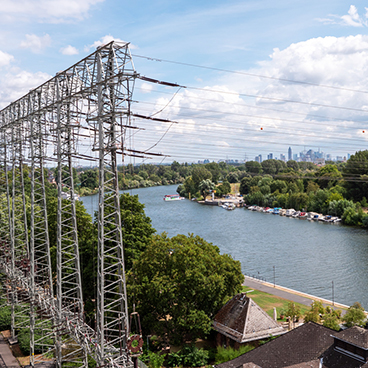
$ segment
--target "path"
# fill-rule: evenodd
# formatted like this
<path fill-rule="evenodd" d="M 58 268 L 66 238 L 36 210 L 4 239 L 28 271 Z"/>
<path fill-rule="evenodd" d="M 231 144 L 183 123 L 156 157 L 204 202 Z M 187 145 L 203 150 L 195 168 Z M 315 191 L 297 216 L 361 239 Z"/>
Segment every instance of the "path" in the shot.
<path fill-rule="evenodd" d="M 322 302 L 324 306 L 332 306 L 336 309 L 345 309 L 349 308 L 349 306 L 338 303 L 332 301 L 308 294 L 291 289 L 287 288 L 277 285 L 264 281 L 259 280 L 248 276 L 244 276 L 244 281 L 243 285 L 261 291 L 293 301 L 307 306 L 311 306 L 312 302 L 317 300 Z"/>
<path fill-rule="evenodd" d="M 19 368 L 20 366 L 18 362 L 15 357 L 14 357 L 10 348 L 8 344 L 5 340 L 3 336 L 0 334 L 0 367 L 3 368 Z"/>

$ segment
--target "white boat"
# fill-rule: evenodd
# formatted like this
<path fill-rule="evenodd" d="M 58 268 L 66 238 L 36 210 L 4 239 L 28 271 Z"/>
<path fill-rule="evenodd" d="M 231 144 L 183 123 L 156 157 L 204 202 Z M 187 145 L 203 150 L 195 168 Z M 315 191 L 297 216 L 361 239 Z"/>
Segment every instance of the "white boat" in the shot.
<path fill-rule="evenodd" d="M 294 209 L 290 208 L 291 209 L 287 209 L 285 215 L 287 217 L 291 217 L 295 211 Z"/>
<path fill-rule="evenodd" d="M 221 207 L 227 210 L 233 210 L 237 207 L 236 206 L 234 203 L 230 203 L 226 202 L 222 204 Z"/>
<path fill-rule="evenodd" d="M 186 198 L 184 197 L 180 197 L 180 195 L 179 194 L 175 194 L 173 195 L 165 195 L 163 198 L 164 201 L 172 201 L 183 200 Z"/>

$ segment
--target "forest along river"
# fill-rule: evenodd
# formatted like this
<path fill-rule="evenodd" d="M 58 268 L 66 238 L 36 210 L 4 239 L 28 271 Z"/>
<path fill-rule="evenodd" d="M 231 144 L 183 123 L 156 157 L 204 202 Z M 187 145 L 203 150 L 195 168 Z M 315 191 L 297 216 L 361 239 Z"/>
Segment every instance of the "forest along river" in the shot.
<path fill-rule="evenodd" d="M 165 194 L 176 194 L 177 185 L 165 186 L 129 190 L 129 194 L 138 194 L 140 202 L 145 204 L 145 213 L 151 218 L 153 227 L 160 233 L 166 231 L 170 237 L 177 235 L 193 233 L 218 246 L 221 253 L 227 253 L 240 262 L 244 274 L 253 275 L 274 283 L 273 267 L 275 267 L 275 283 L 280 285 L 331 300 L 334 290 L 334 301 L 351 305 L 357 300 L 368 310 L 368 231 L 343 225 L 308 221 L 251 211 L 239 207 L 233 211 L 227 211 L 220 207 L 203 205 L 187 200 L 168 202 L 162 201 Z M 81 198 L 87 211 L 92 215 L 98 208 L 98 195 Z"/>

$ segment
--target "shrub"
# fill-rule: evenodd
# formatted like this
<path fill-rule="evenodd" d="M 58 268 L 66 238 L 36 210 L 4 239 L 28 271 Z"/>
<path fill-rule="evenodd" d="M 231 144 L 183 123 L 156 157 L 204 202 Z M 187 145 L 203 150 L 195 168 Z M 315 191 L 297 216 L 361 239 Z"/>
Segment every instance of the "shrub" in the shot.
<path fill-rule="evenodd" d="M 355 302 L 352 306 L 351 305 L 343 318 L 346 327 L 351 327 L 355 325 L 363 326 L 361 325 L 363 325 L 365 320 L 366 320 L 366 316 L 364 312 L 364 308 L 357 302 Z"/>
<path fill-rule="evenodd" d="M 9 306 L 2 306 L 0 309 L 0 330 L 6 330 L 10 329 L 11 325 L 11 310 Z"/>
<path fill-rule="evenodd" d="M 165 356 L 160 354 L 160 353 L 149 352 L 148 355 L 149 359 L 148 366 L 150 368 L 158 368 L 162 367 L 165 359 Z"/>
<path fill-rule="evenodd" d="M 206 365 L 208 361 L 209 356 L 209 352 L 203 349 L 198 349 L 197 347 L 193 346 L 187 346 L 182 349 L 181 354 L 183 357 L 182 363 L 183 361 L 184 366 L 193 367 L 198 367 Z"/>
<path fill-rule="evenodd" d="M 246 346 L 242 346 L 237 350 L 236 350 L 230 347 L 226 348 L 222 347 L 218 347 L 217 350 L 215 357 L 215 364 L 220 364 L 231 360 L 237 358 L 237 357 L 246 353 L 255 348 L 249 345 L 244 345 Z"/>

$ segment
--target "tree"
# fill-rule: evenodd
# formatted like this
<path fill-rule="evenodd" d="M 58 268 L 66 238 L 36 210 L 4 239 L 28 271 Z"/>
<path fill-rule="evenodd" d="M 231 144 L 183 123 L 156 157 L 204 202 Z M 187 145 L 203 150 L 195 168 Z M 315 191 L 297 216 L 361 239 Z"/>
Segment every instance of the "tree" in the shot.
<path fill-rule="evenodd" d="M 313 301 L 310 311 L 306 312 L 304 316 L 304 322 L 306 323 L 312 321 L 310 322 L 320 323 L 322 315 L 325 313 L 325 310 L 322 303 L 319 301 Z"/>
<path fill-rule="evenodd" d="M 359 151 L 350 157 L 345 166 L 343 170 L 343 175 L 346 181 L 345 184 L 347 191 L 348 199 L 352 199 L 355 201 L 360 201 L 366 194 L 368 190 L 368 150 L 363 151 Z"/>
<path fill-rule="evenodd" d="M 215 189 L 215 184 L 209 179 L 207 179 L 200 182 L 198 187 L 204 199 L 206 199 L 206 194 Z"/>
<path fill-rule="evenodd" d="M 244 177 L 241 181 L 239 190 L 240 192 L 240 194 L 245 195 L 251 192 L 251 187 L 256 186 L 258 183 L 262 178 L 261 176 L 255 176 L 253 177 Z"/>
<path fill-rule="evenodd" d="M 237 172 L 230 172 L 227 176 L 226 178 L 229 183 L 237 183 L 239 179 L 238 174 Z"/>
<path fill-rule="evenodd" d="M 248 161 L 245 163 L 246 171 L 252 174 L 258 174 L 262 172 L 262 167 L 260 163 L 255 161 Z"/>
<path fill-rule="evenodd" d="M 286 316 L 290 318 L 293 323 L 297 321 L 301 316 L 301 313 L 300 306 L 299 306 L 292 302 L 288 302 L 288 307 L 285 313 Z"/>
<path fill-rule="evenodd" d="M 211 173 L 212 177 L 213 178 L 211 178 L 214 183 L 217 184 L 219 179 L 220 179 L 221 173 L 221 169 L 218 163 L 213 162 L 205 164 L 205 168 Z"/>
<path fill-rule="evenodd" d="M 271 175 L 275 175 L 277 173 L 278 169 L 277 163 L 276 165 L 277 160 L 273 159 L 270 159 L 263 161 L 261 164 L 263 172 L 263 173 Z"/>
<path fill-rule="evenodd" d="M 90 169 L 92 170 L 87 170 L 81 173 L 80 176 L 81 187 L 86 187 L 92 189 L 93 189 L 97 188 L 99 184 L 98 179 L 99 181 L 98 175 L 98 171 L 94 169 Z"/>
<path fill-rule="evenodd" d="M 122 229 L 124 245 L 124 258 L 126 271 L 132 267 L 134 261 L 138 259 L 140 255 L 146 248 L 150 242 L 152 236 L 156 231 L 151 224 L 151 220 L 144 212 L 145 205 L 139 202 L 138 195 L 130 195 L 129 193 L 125 193 L 120 196 Z"/>
<path fill-rule="evenodd" d="M 198 166 L 195 166 L 192 172 L 192 178 L 194 186 L 197 192 L 199 189 L 199 183 L 204 180 L 209 179 L 211 180 L 212 179 L 212 175 L 210 171 L 205 168 L 204 166 Z"/>
<path fill-rule="evenodd" d="M 134 295 L 137 311 L 141 314 L 144 331 L 155 331 L 155 334 L 169 339 L 171 343 L 179 343 L 207 335 L 211 329 L 211 319 L 228 299 L 240 291 L 243 280 L 240 263 L 227 254 L 220 255 L 219 248 L 194 235 L 177 235 L 171 239 L 165 233 L 155 236 L 145 250 L 134 264 L 134 268 L 128 273 L 128 295 L 132 304 Z"/>
<path fill-rule="evenodd" d="M 231 187 L 229 183 L 230 182 L 224 181 L 222 184 L 216 187 L 216 196 L 221 197 L 222 195 L 226 195 L 230 193 L 231 191 Z"/>
<path fill-rule="evenodd" d="M 318 183 L 321 188 L 325 188 L 327 187 L 329 188 L 335 185 L 336 185 L 337 181 L 338 180 L 342 178 L 342 176 L 341 172 L 337 169 L 336 165 L 326 165 L 322 167 L 321 167 L 319 171 L 315 174 L 318 178 Z"/>
<path fill-rule="evenodd" d="M 365 320 L 366 320 L 366 316 L 363 308 L 360 303 L 356 302 L 351 306 L 350 306 L 343 318 L 346 327 L 351 327 L 356 325 L 361 326 L 363 325 Z"/>
<path fill-rule="evenodd" d="M 297 161 L 293 160 L 289 160 L 288 162 L 287 160 L 287 164 L 286 162 L 287 167 L 293 169 L 294 171 L 298 171 L 299 169 L 299 165 Z"/>

